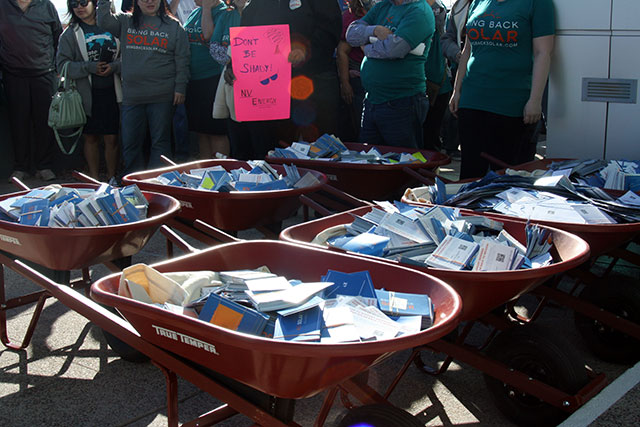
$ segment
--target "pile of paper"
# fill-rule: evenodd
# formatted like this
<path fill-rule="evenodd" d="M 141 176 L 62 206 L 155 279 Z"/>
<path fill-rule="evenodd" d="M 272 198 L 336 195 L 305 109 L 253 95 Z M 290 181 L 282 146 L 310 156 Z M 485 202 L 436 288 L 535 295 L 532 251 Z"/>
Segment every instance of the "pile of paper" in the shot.
<path fill-rule="evenodd" d="M 408 264 L 436 268 L 458 270 L 491 271 L 511 270 L 549 265 L 553 260 L 549 252 L 552 244 L 549 230 L 528 224 L 526 228 L 527 237 L 526 246 L 504 230 L 502 223 L 483 216 L 461 216 L 459 209 L 441 206 L 429 208 L 416 207 L 399 202 L 393 204 L 386 202 L 378 202 L 379 208 L 375 208 L 363 216 L 354 216 L 354 221 L 346 226 L 346 235 L 330 237 L 326 243 L 332 246 L 355 252 L 392 259 Z"/>
<path fill-rule="evenodd" d="M 27 195 L 11 197 L 0 201 L 0 219 L 33 226 L 56 227 L 92 227 L 122 224 L 133 222 L 146 218 L 148 205 L 147 201 L 136 185 L 129 186 L 122 188 L 113 188 L 106 184 L 101 185 L 97 190 L 65 187 L 55 184 L 39 189 L 31 190 Z"/>
<path fill-rule="evenodd" d="M 555 161 L 550 164 L 546 170 L 539 170 L 528 172 L 510 169 L 507 169 L 506 173 L 511 175 L 530 176 L 553 176 L 564 175 L 573 182 L 578 184 L 615 190 L 627 190 L 635 192 L 640 191 L 640 161 L 614 160 L 607 161 L 590 159 L 592 160 L 575 160 Z"/>
<path fill-rule="evenodd" d="M 320 183 L 316 177 L 308 171 L 302 178 L 295 165 L 283 165 L 286 172 L 285 177 L 281 175 L 267 163 L 263 161 L 250 161 L 251 170 L 240 168 L 227 172 L 223 166 L 216 166 L 207 168 L 193 169 L 188 172 L 171 171 L 145 181 L 166 185 L 221 192 L 240 191 L 266 191 L 308 187 Z"/>
<path fill-rule="evenodd" d="M 405 195 L 410 199 L 417 199 L 433 203 L 471 209 L 477 211 L 492 211 L 527 219 L 586 224 L 630 223 L 640 221 L 640 195 L 630 191 L 615 199 L 601 188 L 571 182 L 566 175 L 531 177 L 500 175 L 490 172 L 480 180 L 462 185 L 451 186 L 438 180 L 435 185 L 409 191 Z"/>
<path fill-rule="evenodd" d="M 273 274 L 265 266 L 255 270 L 244 270 L 217 272 L 183 272 L 162 274 L 145 265 L 140 264 L 124 269 L 118 294 L 182 314 L 186 315 L 236 331 L 285 341 L 335 343 L 389 339 L 403 334 L 416 333 L 433 325 L 434 308 L 428 295 L 395 292 L 382 289 L 375 289 L 369 271 L 347 273 L 330 270 L 316 282 L 302 282 Z"/>
<path fill-rule="evenodd" d="M 382 154 L 373 146 L 368 151 L 364 150 L 359 152 L 354 150 L 349 150 L 336 136 L 325 134 L 316 141 L 312 143 L 302 141 L 293 143 L 292 145 L 286 148 L 276 148 L 268 153 L 270 156 L 284 158 L 297 159 L 337 161 L 341 162 L 363 164 L 395 164 L 424 163 L 427 161 L 421 152 L 412 153 L 402 153 L 390 152 Z"/>

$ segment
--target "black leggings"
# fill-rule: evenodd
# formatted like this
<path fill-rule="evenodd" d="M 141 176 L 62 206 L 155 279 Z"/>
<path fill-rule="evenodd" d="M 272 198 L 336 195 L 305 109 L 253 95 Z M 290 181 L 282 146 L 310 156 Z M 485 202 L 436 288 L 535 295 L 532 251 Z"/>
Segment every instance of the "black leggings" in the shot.
<path fill-rule="evenodd" d="M 482 177 L 487 173 L 488 169 L 501 169 L 497 165 L 491 165 L 479 155 L 484 152 L 511 165 L 516 165 L 533 159 L 535 152 L 535 147 L 532 141 L 536 125 L 527 125 L 523 123 L 523 117 L 511 117 L 479 110 L 461 108 L 458 112 L 459 135 L 462 149 L 460 179 Z"/>

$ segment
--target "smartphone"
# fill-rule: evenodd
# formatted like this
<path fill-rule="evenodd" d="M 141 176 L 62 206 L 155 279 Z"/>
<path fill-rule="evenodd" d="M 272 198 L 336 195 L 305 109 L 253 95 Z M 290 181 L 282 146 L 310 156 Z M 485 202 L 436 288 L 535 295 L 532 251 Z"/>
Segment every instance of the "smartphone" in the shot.
<path fill-rule="evenodd" d="M 101 48 L 100 53 L 99 62 L 104 62 L 109 63 L 113 61 L 113 52 L 110 51 L 109 48 L 103 45 Z"/>

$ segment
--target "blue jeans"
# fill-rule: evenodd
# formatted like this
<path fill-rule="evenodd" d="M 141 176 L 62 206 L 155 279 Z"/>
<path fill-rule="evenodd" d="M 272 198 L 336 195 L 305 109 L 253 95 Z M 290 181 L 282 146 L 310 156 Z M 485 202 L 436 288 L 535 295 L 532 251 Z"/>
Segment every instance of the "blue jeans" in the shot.
<path fill-rule="evenodd" d="M 128 105 L 122 105 L 122 156 L 124 163 L 124 170 L 123 175 L 148 168 L 156 168 L 164 165 L 160 159 L 160 155 L 171 156 L 171 131 L 173 112 L 174 108 L 171 101 L 159 103 Z M 147 125 L 149 126 L 151 141 L 150 155 L 148 165 L 145 165 L 143 153 L 143 145 L 146 133 Z"/>
<path fill-rule="evenodd" d="M 174 152 L 175 160 L 179 162 L 187 162 L 190 158 L 190 139 L 185 104 L 181 104 L 176 107 L 173 119 Z"/>
<path fill-rule="evenodd" d="M 373 104 L 366 98 L 364 102 L 364 108 L 359 138 L 360 142 L 369 144 L 416 148 L 422 146 L 423 136 L 423 131 L 422 127 L 428 111 L 429 103 L 425 93 L 420 93 L 412 96 L 396 99 L 379 104 Z"/>

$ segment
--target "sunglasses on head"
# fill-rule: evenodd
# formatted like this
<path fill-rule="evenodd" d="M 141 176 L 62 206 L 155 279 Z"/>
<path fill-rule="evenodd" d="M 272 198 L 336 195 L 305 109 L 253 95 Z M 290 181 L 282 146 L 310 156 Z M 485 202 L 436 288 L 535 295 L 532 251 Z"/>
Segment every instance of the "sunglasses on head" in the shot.
<path fill-rule="evenodd" d="M 70 2 L 70 7 L 73 9 L 79 7 L 85 7 L 88 5 L 89 1 L 90 0 L 77 0 L 79 1 L 74 1 Z"/>

